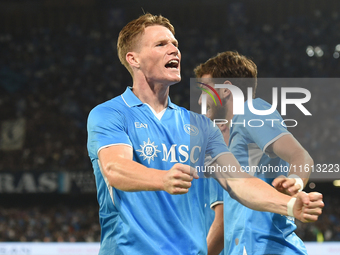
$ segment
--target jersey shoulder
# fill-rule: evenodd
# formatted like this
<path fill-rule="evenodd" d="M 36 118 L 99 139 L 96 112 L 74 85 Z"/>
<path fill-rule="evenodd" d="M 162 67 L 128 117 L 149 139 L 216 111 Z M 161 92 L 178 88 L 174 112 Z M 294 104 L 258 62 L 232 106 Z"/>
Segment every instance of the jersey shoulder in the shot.
<path fill-rule="evenodd" d="M 252 100 L 252 104 L 255 109 L 260 110 L 266 110 L 271 108 L 273 106 L 266 101 L 260 98 L 256 98 Z M 245 112 L 247 113 L 251 113 L 251 112 L 248 106 L 249 100 L 247 100 L 245 104 Z"/>
<path fill-rule="evenodd" d="M 212 121 L 207 117 L 204 115 L 194 112 L 190 111 L 190 118 L 191 122 L 196 123 L 207 125 L 212 125 Z"/>
<path fill-rule="evenodd" d="M 91 129 L 92 126 L 100 125 L 101 126 L 105 126 L 109 123 L 125 123 L 126 119 L 126 116 L 128 116 L 127 110 L 128 112 L 129 107 L 126 106 L 126 105 L 120 96 L 116 96 L 118 97 L 113 98 L 95 106 L 89 113 L 87 123 L 88 121 L 88 127 Z"/>
<path fill-rule="evenodd" d="M 106 101 L 97 105 L 90 111 L 89 116 L 96 115 L 102 116 L 111 112 L 117 112 L 115 113 L 121 112 L 123 113 L 128 108 L 125 104 L 121 96 L 122 95 L 120 95 L 116 97 Z"/>
<path fill-rule="evenodd" d="M 244 117 L 247 119 L 251 118 L 258 119 L 267 119 L 269 118 L 282 119 L 282 117 L 276 109 L 269 111 L 272 112 L 265 115 L 259 115 L 254 113 L 249 109 L 249 105 L 253 105 L 252 106 L 253 108 L 259 111 L 264 111 L 268 110 L 272 108 L 272 105 L 266 101 L 260 98 L 256 98 L 252 100 L 251 104 L 249 103 L 251 102 L 247 100 L 245 103 L 245 107 L 244 116 L 240 115 L 237 116 L 239 119 L 243 117 Z"/>

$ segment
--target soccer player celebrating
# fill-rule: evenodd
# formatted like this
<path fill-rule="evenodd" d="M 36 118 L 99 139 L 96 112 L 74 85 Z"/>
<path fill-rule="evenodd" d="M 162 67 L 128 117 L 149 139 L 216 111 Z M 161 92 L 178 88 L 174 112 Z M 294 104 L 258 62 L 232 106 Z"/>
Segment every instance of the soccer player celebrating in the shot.
<path fill-rule="evenodd" d="M 313 160 L 306 151 L 286 128 L 281 125 L 282 118 L 277 111 L 269 115 L 254 115 L 249 109 L 246 101 L 244 105 L 245 109 L 245 115 L 233 115 L 233 96 L 230 90 L 226 88 L 216 88 L 217 92 L 222 101 L 223 106 L 215 105 L 211 98 L 207 97 L 207 112 L 206 116 L 212 119 L 226 119 L 227 123 L 218 125 L 230 150 L 244 169 L 261 169 L 260 167 L 270 166 L 289 169 L 289 165 L 313 166 Z M 270 212 L 261 212 L 252 210 L 233 200 L 228 192 L 224 192 L 224 246 L 225 254 L 307 254 L 304 244 L 294 232 L 296 228 L 293 218 Z M 225 84 L 233 84 L 241 89 L 245 95 L 248 87 L 252 87 L 253 94 L 251 97 L 255 98 L 257 83 L 257 67 L 253 61 L 237 52 L 228 51 L 219 54 L 196 67 L 195 72 L 196 76 L 203 79 L 213 87 L 212 78 L 222 78 Z M 252 171 L 254 175 L 273 185 L 277 190 L 290 195 L 294 195 L 301 191 L 308 181 L 310 171 L 307 166 L 303 172 L 293 173 L 287 177 L 275 172 L 265 174 L 260 171 Z M 270 109 L 271 105 L 259 98 L 252 99 L 254 108 L 263 110 Z M 256 128 L 239 123 L 247 122 L 251 119 L 262 119 L 264 125 Z M 275 119 L 280 121 L 270 122 L 264 121 L 268 119 Z M 229 123 L 238 123 L 233 126 Z"/>
<path fill-rule="evenodd" d="M 203 165 L 205 155 L 209 154 L 219 165 L 231 164 L 240 170 L 240 165 L 224 143 L 220 130 L 205 116 L 193 113 L 172 103 L 169 98 L 169 87 L 180 81 L 180 66 L 181 54 L 178 48 L 178 43 L 174 36 L 174 29 L 169 20 L 161 16 L 146 14 L 127 24 L 120 32 L 117 44 L 119 59 L 132 75 L 133 83 L 123 94 L 97 106 L 90 112 L 88 119 L 88 149 L 96 180 L 101 230 L 101 241 L 100 254 L 187 254 L 207 254 L 204 208 L 204 189 L 206 181 L 198 176 L 193 170 L 196 165 Z M 318 193 L 300 193 L 294 202 L 290 196 L 280 193 L 260 179 L 249 176 L 249 178 L 224 178 L 219 180 L 222 186 L 231 192 L 234 198 L 253 209 L 273 212 L 285 215 L 291 214 L 303 222 L 317 220 L 323 206 L 322 195 Z"/>

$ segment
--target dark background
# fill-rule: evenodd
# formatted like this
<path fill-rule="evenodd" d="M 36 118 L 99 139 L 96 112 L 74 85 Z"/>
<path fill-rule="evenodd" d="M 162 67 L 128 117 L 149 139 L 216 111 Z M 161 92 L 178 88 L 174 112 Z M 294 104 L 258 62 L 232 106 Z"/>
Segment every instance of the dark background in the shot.
<path fill-rule="evenodd" d="M 168 18 L 174 26 L 182 55 L 182 81 L 170 89 L 172 102 L 189 108 L 189 84 L 195 66 L 224 50 L 235 50 L 253 59 L 257 65 L 260 78 L 338 78 L 339 74 L 340 32 L 340 1 L 295 0 L 281 1 L 248 0 L 238 1 L 212 0 L 208 1 L 176 0 L 169 2 L 160 1 L 54 0 L 1 0 L 0 8 L 0 164 L 0 241 L 99 241 L 98 209 L 91 165 L 86 148 L 86 121 L 88 113 L 94 106 L 123 92 L 132 82 L 130 75 L 118 60 L 116 49 L 118 33 L 125 24 L 145 12 L 162 15 Z M 291 130 L 317 163 L 324 164 L 339 164 L 340 129 L 339 86 L 321 86 L 313 92 L 313 117 L 301 125 L 301 129 Z M 323 235 L 325 241 L 340 241 L 340 221 L 339 188 L 333 187 L 333 179 L 325 180 L 314 180 L 305 190 L 316 190 L 323 193 L 326 206 L 323 214 L 318 222 L 311 224 L 298 224 L 297 232 L 304 241 L 315 241 L 318 233 Z M 47 187 L 40 177 L 43 173 L 56 173 L 49 179 L 56 188 Z"/>

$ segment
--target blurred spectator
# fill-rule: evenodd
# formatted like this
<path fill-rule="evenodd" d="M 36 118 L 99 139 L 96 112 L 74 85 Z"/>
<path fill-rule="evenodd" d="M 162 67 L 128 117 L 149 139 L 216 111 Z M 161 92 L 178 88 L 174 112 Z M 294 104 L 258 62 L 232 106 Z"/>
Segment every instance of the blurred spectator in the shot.
<path fill-rule="evenodd" d="M 29 206 L 24 208 L 24 209 L 16 207 L 0 207 L 0 242 L 6 242 L 10 241 L 33 242 L 100 242 L 100 228 L 98 220 L 98 207 L 93 205 L 86 205 L 68 206 L 61 204 L 51 206 Z"/>

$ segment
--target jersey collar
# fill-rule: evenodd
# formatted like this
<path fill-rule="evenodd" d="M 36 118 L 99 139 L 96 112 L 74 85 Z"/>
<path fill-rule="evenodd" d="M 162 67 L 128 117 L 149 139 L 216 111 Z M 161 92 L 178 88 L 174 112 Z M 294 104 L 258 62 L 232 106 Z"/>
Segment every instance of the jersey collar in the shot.
<path fill-rule="evenodd" d="M 130 108 L 135 106 L 139 106 L 143 104 L 140 100 L 132 91 L 132 87 L 127 87 L 125 91 L 121 96 L 123 100 L 126 104 L 126 105 L 130 107 Z M 178 109 L 178 106 L 171 102 L 170 97 L 168 97 L 168 107 L 172 109 Z"/>

